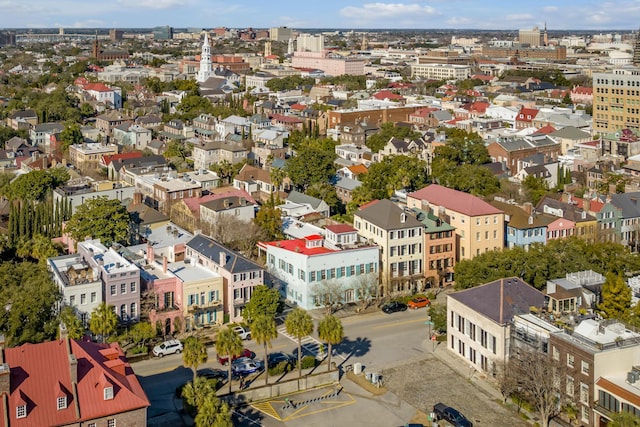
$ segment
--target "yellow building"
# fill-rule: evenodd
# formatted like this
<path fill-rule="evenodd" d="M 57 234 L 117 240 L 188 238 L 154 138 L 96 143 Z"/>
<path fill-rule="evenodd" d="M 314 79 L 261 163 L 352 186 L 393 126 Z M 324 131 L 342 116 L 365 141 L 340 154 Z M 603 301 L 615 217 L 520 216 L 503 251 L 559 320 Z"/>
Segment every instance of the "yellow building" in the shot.
<path fill-rule="evenodd" d="M 441 218 L 455 228 L 457 240 L 456 245 L 458 249 L 456 261 L 472 258 L 488 251 L 502 249 L 504 245 L 505 237 L 504 212 L 492 206 L 483 200 L 475 196 L 435 184 L 409 194 L 407 198 L 407 207 L 416 208 L 428 211 Z"/>
<path fill-rule="evenodd" d="M 640 68 L 634 68 L 615 70 L 609 73 L 593 73 L 593 131 L 596 133 L 615 132 L 625 128 L 634 129 L 640 129 Z"/>

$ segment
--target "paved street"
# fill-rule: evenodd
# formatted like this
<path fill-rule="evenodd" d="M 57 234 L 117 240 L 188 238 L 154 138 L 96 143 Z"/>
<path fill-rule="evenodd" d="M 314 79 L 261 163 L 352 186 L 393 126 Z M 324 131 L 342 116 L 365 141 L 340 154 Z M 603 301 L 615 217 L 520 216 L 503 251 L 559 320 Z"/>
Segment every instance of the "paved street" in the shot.
<path fill-rule="evenodd" d="M 381 374 L 388 392 L 379 396 L 373 395 L 349 380 L 342 379 L 343 393 L 333 396 L 335 389 L 331 388 L 303 392 L 286 398 L 306 403 L 299 407 L 284 409 L 285 397 L 238 409 L 234 415 L 235 425 L 276 427 L 331 426 L 363 426 L 380 425 L 381 420 L 385 420 L 384 425 L 404 425 L 419 416 L 423 421 L 434 403 L 441 401 L 457 408 L 467 415 L 478 426 L 487 425 L 510 425 L 516 427 L 528 425 L 517 416 L 499 404 L 499 393 L 494 391 L 476 375 L 472 376 L 464 362 L 449 354 L 442 343 L 434 349 L 433 343 L 427 339 L 426 309 L 386 315 L 378 311 L 344 318 L 345 340 L 335 348 L 334 360 L 337 364 L 352 365 L 359 361 L 367 372 Z M 181 355 L 171 355 L 163 358 L 137 362 L 133 366 L 152 402 L 149 412 L 150 424 L 156 426 L 180 425 L 182 421 L 173 398 L 175 388 L 191 378 L 191 371 L 181 366 Z M 281 333 L 269 351 L 282 351 L 294 353 L 297 347 L 296 340 Z M 304 340 L 303 353 L 317 355 L 320 343 L 315 335 Z M 216 359 L 215 349 L 209 348 L 209 361 L 201 367 L 221 368 Z M 261 358 L 264 350 L 253 341 L 245 341 L 245 345 Z M 324 395 L 332 395 L 330 400 Z"/>

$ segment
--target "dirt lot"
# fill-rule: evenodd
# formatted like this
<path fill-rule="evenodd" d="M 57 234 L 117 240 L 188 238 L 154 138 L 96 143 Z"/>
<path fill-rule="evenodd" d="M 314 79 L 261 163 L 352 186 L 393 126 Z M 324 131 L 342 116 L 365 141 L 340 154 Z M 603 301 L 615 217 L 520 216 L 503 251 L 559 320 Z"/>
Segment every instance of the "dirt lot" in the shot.
<path fill-rule="evenodd" d="M 524 421 L 515 411 L 505 407 L 497 396 L 489 394 L 475 382 L 486 380 L 474 378 L 470 381 L 468 368 L 464 367 L 462 361 L 455 360 L 455 356 L 442 353 L 440 357 L 453 358 L 447 363 L 430 353 L 425 360 L 389 369 L 382 372 L 385 387 L 392 391 L 403 400 L 428 414 L 435 403 L 442 402 L 457 409 L 473 422 L 474 426 L 501 426 L 520 427 L 531 426 L 528 422 Z"/>

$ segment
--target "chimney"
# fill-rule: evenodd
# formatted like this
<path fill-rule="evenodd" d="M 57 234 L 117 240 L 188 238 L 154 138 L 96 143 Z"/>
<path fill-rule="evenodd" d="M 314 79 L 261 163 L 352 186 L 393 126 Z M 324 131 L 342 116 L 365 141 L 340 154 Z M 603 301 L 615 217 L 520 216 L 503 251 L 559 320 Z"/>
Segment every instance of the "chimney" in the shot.
<path fill-rule="evenodd" d="M 527 202 L 522 205 L 523 210 L 528 214 L 526 215 L 531 215 L 533 210 L 533 206 L 532 203 L 528 202 Z"/>
<path fill-rule="evenodd" d="M 78 362 L 76 356 L 72 354 L 69 354 L 68 357 L 69 360 L 70 376 L 72 384 L 77 384 L 78 380 Z"/>
<path fill-rule="evenodd" d="M 220 258 L 219 263 L 220 267 L 224 267 L 226 265 L 227 257 L 226 253 L 223 251 L 221 251 L 220 254 Z"/>
<path fill-rule="evenodd" d="M 163 261 L 163 273 L 167 273 L 168 267 L 168 262 L 167 257 L 163 255 L 162 259 Z"/>
<path fill-rule="evenodd" d="M 590 204 L 591 200 L 587 198 L 584 198 L 583 201 L 583 210 L 588 213 L 592 210 L 591 209 Z"/>
<path fill-rule="evenodd" d="M 10 366 L 6 363 L 2 363 L 0 366 L 0 395 L 9 395 L 11 390 L 10 385 Z"/>
<path fill-rule="evenodd" d="M 148 243 L 147 248 L 147 261 L 150 265 L 154 260 L 155 258 L 154 249 L 152 245 Z"/>
<path fill-rule="evenodd" d="M 64 322 L 60 322 L 59 327 L 59 339 L 62 340 L 67 340 L 68 338 L 68 330 L 65 323 Z"/>

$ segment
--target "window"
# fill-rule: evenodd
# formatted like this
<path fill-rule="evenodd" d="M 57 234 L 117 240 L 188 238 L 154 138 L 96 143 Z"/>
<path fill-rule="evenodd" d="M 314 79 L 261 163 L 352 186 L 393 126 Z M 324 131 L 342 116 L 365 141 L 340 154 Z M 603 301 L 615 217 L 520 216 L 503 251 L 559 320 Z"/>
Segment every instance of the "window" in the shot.
<path fill-rule="evenodd" d="M 110 285 L 110 295 L 116 295 L 116 285 Z"/>
<path fill-rule="evenodd" d="M 137 307 L 136 303 L 131 303 L 130 308 L 130 313 L 131 317 L 135 318 L 136 316 Z"/>
<path fill-rule="evenodd" d="M 582 374 L 589 375 L 590 370 L 590 366 L 588 362 L 584 361 L 582 361 L 581 364 L 581 370 Z"/>
<path fill-rule="evenodd" d="M 574 366 L 574 355 L 572 354 L 567 354 L 567 366 L 573 368 Z"/>
<path fill-rule="evenodd" d="M 134 293 L 135 291 L 136 293 L 137 285 L 136 287 L 136 282 L 131 282 L 130 285 L 130 292 Z"/>
<path fill-rule="evenodd" d="M 567 396 L 568 396 L 572 397 L 574 394 L 574 381 L 573 377 L 567 376 L 566 381 L 566 389 L 565 391 Z"/>
<path fill-rule="evenodd" d="M 580 402 L 585 404 L 589 404 L 589 387 L 588 385 L 584 383 L 580 383 Z"/>
<path fill-rule="evenodd" d="M 113 399 L 114 395 L 113 392 L 113 388 L 112 386 L 108 386 L 103 389 L 104 396 L 104 400 L 109 400 Z"/>
<path fill-rule="evenodd" d="M 90 423 L 86 425 L 88 426 L 86 427 L 96 427 L 96 423 Z"/>
<path fill-rule="evenodd" d="M 66 409 L 67 407 L 67 400 L 66 396 L 62 396 L 57 398 L 57 409 L 59 410 Z"/>
<path fill-rule="evenodd" d="M 121 294 L 125 294 L 126 292 L 126 285 L 127 284 L 124 283 L 120 284 L 120 292 Z"/>
<path fill-rule="evenodd" d="M 26 405 L 21 405 L 16 407 L 16 418 L 25 418 L 27 414 L 26 407 Z"/>
<path fill-rule="evenodd" d="M 590 408 L 585 406 L 582 406 L 582 409 L 581 413 L 582 417 L 582 421 L 588 423 L 590 418 Z"/>
<path fill-rule="evenodd" d="M 75 296 L 73 295 L 72 294 L 69 298 L 70 304 L 71 306 L 75 305 Z"/>
<path fill-rule="evenodd" d="M 96 298 L 97 298 L 96 292 L 92 292 L 91 295 L 91 302 L 94 303 L 96 302 Z"/>
<path fill-rule="evenodd" d="M 114 419 L 108 419 L 107 422 L 107 427 L 116 427 L 116 420 Z"/>

